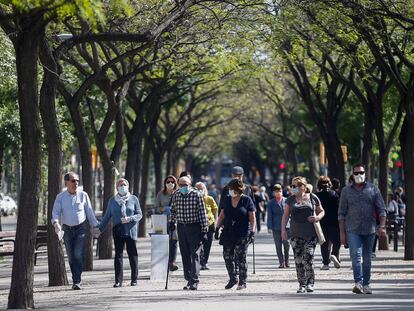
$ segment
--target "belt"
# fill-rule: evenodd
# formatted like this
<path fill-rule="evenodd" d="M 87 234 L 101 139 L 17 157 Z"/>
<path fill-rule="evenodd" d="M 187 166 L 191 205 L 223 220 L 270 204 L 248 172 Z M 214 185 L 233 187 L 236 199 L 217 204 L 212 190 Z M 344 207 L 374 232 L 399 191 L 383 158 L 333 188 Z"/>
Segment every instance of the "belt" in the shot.
<path fill-rule="evenodd" d="M 62 228 L 75 229 L 79 228 L 84 225 L 85 221 L 83 222 L 82 223 L 77 225 L 71 226 L 64 224 L 63 223 Z"/>

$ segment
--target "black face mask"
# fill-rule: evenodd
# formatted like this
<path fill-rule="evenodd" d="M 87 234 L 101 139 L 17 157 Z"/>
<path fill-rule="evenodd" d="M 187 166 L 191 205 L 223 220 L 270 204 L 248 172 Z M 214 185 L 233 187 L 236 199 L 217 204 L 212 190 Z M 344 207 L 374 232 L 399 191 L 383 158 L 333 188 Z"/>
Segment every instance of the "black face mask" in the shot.
<path fill-rule="evenodd" d="M 330 188 L 328 184 L 323 184 L 320 186 L 322 191 L 328 191 Z"/>

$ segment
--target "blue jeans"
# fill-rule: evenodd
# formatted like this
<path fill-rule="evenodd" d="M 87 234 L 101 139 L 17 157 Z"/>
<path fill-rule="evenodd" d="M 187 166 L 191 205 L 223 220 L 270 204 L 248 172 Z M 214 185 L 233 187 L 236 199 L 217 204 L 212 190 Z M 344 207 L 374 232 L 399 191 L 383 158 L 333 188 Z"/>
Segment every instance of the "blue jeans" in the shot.
<path fill-rule="evenodd" d="M 82 264 L 83 260 L 84 248 L 84 243 L 86 232 L 85 225 L 84 223 L 77 226 L 71 227 L 64 225 L 62 227 L 64 234 L 63 238 L 65 243 L 66 250 L 72 275 L 73 284 L 81 283 Z"/>
<path fill-rule="evenodd" d="M 349 246 L 350 255 L 352 262 L 353 274 L 355 283 L 362 283 L 363 287 L 370 284 L 371 270 L 371 258 L 373 245 L 376 234 L 360 235 L 347 232 L 347 238 Z M 362 258 L 362 264 L 361 261 L 361 256 Z"/>

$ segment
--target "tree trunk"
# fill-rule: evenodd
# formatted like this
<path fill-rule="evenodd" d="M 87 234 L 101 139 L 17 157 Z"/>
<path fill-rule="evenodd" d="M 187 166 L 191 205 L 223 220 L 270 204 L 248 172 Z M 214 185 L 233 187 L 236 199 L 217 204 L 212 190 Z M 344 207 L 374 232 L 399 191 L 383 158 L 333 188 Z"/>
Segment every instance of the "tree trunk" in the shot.
<path fill-rule="evenodd" d="M 138 237 L 146 237 L 146 217 L 147 213 L 146 206 L 146 201 L 148 185 L 149 172 L 149 168 L 150 152 L 151 148 L 150 144 L 149 139 L 145 139 L 144 144 L 144 148 L 142 160 L 142 175 L 140 197 L 140 203 L 142 211 L 143 217 L 139 224 Z"/>
<path fill-rule="evenodd" d="M 400 140 L 405 182 L 405 190 L 407 203 L 406 204 L 406 216 L 405 214 L 406 228 L 405 245 L 404 260 L 414 260 L 414 139 L 413 141 L 414 133 L 414 101 L 411 101 L 406 110 L 406 115 L 401 130 L 399 138 Z"/>
<path fill-rule="evenodd" d="M 367 171 L 366 174 L 367 179 L 371 179 L 372 181 L 373 177 L 371 171 L 371 154 L 373 143 L 373 133 L 374 127 L 372 117 L 372 113 L 370 114 L 366 112 L 364 114 L 364 120 L 363 139 L 362 137 L 363 144 L 361 158 L 363 164 L 364 164 Z"/>
<path fill-rule="evenodd" d="M 40 145 L 41 131 L 39 116 L 38 89 L 38 77 L 37 64 L 39 53 L 39 45 L 44 35 L 44 28 L 40 29 L 36 24 L 36 17 L 27 17 L 16 21 L 19 29 L 13 42 L 16 54 L 16 63 L 18 87 L 18 98 L 21 130 L 22 172 L 23 176 L 20 195 L 15 248 L 14 252 L 11 285 L 8 300 L 8 309 L 25 309 L 34 308 L 33 285 L 34 253 L 37 227 L 40 189 L 41 163 L 41 149 Z"/>
<path fill-rule="evenodd" d="M 161 153 L 155 150 L 153 150 L 154 165 L 155 183 L 155 192 L 156 194 L 161 190 L 163 182 L 162 175 L 162 157 Z"/>
<path fill-rule="evenodd" d="M 49 286 L 60 286 L 68 284 L 62 245 L 59 241 L 51 223 L 53 206 L 56 196 L 61 190 L 62 151 L 62 141 L 58 121 L 56 115 L 55 102 L 58 78 L 58 76 L 54 73 L 58 72 L 58 67 L 46 42 L 42 42 L 40 57 L 42 64 L 49 69 L 44 71 L 44 76 L 40 94 L 40 110 L 46 135 L 48 155 L 48 189 L 47 218 L 48 230 L 47 234 L 48 261 Z"/>
<path fill-rule="evenodd" d="M 336 123 L 333 119 L 332 122 L 333 123 L 327 122 L 327 128 L 332 130 L 327 133 L 321 133 L 324 140 L 325 148 L 326 152 L 325 153 L 327 157 L 328 161 L 328 174 L 330 178 L 338 178 L 342 185 L 346 185 L 345 174 L 345 170 L 342 152 L 341 144 L 336 132 Z"/>
<path fill-rule="evenodd" d="M 143 146 L 142 148 L 143 141 L 143 137 L 141 133 L 142 132 L 140 132 L 137 137 L 136 156 L 136 163 L 134 171 L 134 183 L 133 192 L 136 196 L 140 197 L 140 192 L 142 176 L 142 152 Z"/>

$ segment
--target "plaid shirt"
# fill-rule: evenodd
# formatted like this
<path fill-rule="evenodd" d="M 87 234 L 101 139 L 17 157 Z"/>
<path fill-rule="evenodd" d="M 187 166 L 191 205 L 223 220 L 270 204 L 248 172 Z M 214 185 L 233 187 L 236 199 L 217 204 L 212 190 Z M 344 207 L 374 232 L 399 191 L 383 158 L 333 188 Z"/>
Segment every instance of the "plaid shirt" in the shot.
<path fill-rule="evenodd" d="M 198 191 L 191 187 L 188 194 L 184 195 L 179 191 L 175 192 L 171 200 L 171 213 L 172 221 L 184 224 L 200 223 L 203 232 L 208 232 L 208 220 L 205 209 L 204 202 L 202 195 Z"/>

